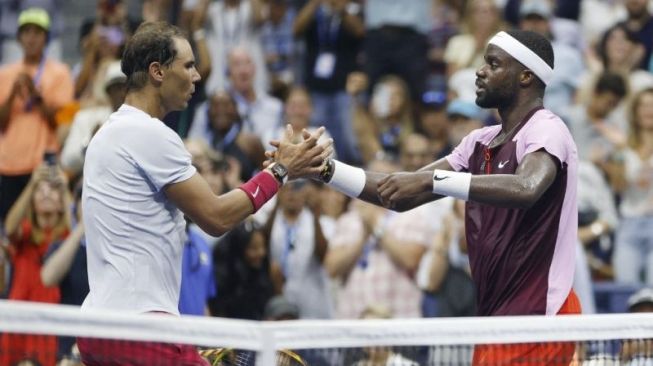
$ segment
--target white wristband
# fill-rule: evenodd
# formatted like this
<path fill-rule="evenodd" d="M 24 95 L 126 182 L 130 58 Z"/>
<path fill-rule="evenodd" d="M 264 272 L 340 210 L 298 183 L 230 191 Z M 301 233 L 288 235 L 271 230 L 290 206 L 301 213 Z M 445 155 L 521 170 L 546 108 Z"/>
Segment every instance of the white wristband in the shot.
<path fill-rule="evenodd" d="M 334 159 L 334 170 L 333 175 L 328 184 L 329 186 L 346 195 L 353 198 L 357 198 L 363 190 L 366 182 L 366 176 L 364 170 L 359 168 L 354 167 L 341 162 Z"/>
<path fill-rule="evenodd" d="M 466 173 L 435 169 L 433 175 L 433 193 L 453 197 L 467 201 L 468 200 L 471 183 L 472 173 Z"/>

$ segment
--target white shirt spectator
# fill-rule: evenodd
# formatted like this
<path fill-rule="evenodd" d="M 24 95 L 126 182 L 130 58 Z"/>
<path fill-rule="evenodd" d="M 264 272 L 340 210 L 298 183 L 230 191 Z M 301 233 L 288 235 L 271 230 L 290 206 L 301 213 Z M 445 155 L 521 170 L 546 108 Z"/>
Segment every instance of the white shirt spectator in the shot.
<path fill-rule="evenodd" d="M 158 311 L 179 315 L 178 308 L 183 248 L 185 240 L 185 223 L 182 212 L 166 198 L 163 189 L 167 185 L 187 180 L 195 174 L 196 170 L 191 164 L 191 158 L 178 135 L 159 120 L 134 107 L 123 105 L 96 134 L 87 150 L 84 172 L 84 185 L 82 201 L 87 243 L 88 269 L 90 291 L 82 306 L 83 309 L 96 308 L 110 308 L 136 313 Z"/>
<path fill-rule="evenodd" d="M 234 93 L 234 98 L 237 104 L 238 111 L 243 121 L 244 131 L 252 133 L 259 137 L 264 146 L 269 146 L 268 143 L 273 136 L 278 127 L 281 126 L 281 119 L 283 108 L 282 102 L 264 93 L 257 92 L 256 100 L 250 103 L 244 97 L 237 93 Z"/>
<path fill-rule="evenodd" d="M 207 81 L 206 87 L 207 95 L 211 95 L 218 90 L 226 90 L 228 85 L 227 70 L 227 56 L 232 48 L 242 46 L 248 49 L 256 68 L 255 89 L 258 93 L 267 90 L 268 83 L 266 66 L 264 60 L 264 55 L 260 37 L 260 32 L 255 25 L 252 7 L 250 0 L 242 0 L 237 8 L 225 8 L 224 1 L 215 1 L 209 6 L 207 19 L 209 23 L 207 35 L 207 43 L 211 58 L 212 70 L 211 74 Z"/>
<path fill-rule="evenodd" d="M 103 125 L 108 119 L 112 112 L 111 108 L 107 106 L 98 106 L 85 108 L 81 110 L 76 114 L 71 126 L 70 130 L 61 154 L 61 165 L 66 169 L 78 173 L 83 169 L 85 150 L 89 143 L 96 129 Z"/>
<path fill-rule="evenodd" d="M 290 225 L 284 221 L 283 215 L 280 211 L 275 218 L 272 229 L 270 243 L 271 257 L 280 265 L 286 279 L 283 292 L 290 301 L 298 305 L 300 312 L 300 318 L 329 319 L 333 317 L 333 303 L 331 299 L 329 278 L 323 265 L 319 263 L 315 255 L 315 229 L 312 213 L 307 209 L 303 209 L 295 223 Z"/>

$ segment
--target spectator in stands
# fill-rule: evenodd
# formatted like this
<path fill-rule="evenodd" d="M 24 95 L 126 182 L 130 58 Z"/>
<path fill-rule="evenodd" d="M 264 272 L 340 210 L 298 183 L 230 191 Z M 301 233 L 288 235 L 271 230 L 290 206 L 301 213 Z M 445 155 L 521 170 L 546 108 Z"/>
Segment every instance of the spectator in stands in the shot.
<path fill-rule="evenodd" d="M 450 209 L 439 225 L 439 229 L 433 239 L 432 245 L 423 260 L 424 268 L 420 268 L 421 273 L 418 277 L 421 286 L 427 293 L 424 300 L 424 315 L 431 317 L 445 317 L 474 316 L 476 312 L 476 303 L 475 288 L 471 276 L 467 254 L 467 247 L 464 229 L 464 201 L 456 201 L 453 205 L 449 205 Z"/>
<path fill-rule="evenodd" d="M 353 112 L 354 124 L 358 126 L 361 133 L 359 136 L 361 153 L 364 157 L 375 158 L 387 153 L 391 157 L 398 157 L 400 142 L 415 130 L 410 97 L 406 83 L 398 77 L 393 75 L 388 75 L 380 79 L 373 92 L 369 110 L 358 102 Z"/>
<path fill-rule="evenodd" d="M 553 9 L 551 3 L 547 1 L 523 0 L 519 10 L 520 16 L 519 29 L 539 33 L 551 41 L 555 57 L 553 77 L 547 86 L 545 93 L 544 102 L 545 107 L 559 115 L 565 112 L 573 103 L 574 96 L 580 83 L 580 78 L 585 70 L 582 53 L 578 50 L 569 45 L 554 39 L 551 21 L 553 14 Z"/>
<path fill-rule="evenodd" d="M 24 56 L 22 46 L 19 38 L 16 33 L 18 26 L 19 15 L 25 10 L 36 7 L 44 9 L 51 19 L 51 31 L 49 37 L 48 46 L 45 52 L 48 58 L 61 61 L 63 54 L 63 47 L 62 42 L 65 20 L 63 10 L 64 1 L 60 0 L 22 0 L 20 1 L 0 1 L 0 39 L 1 43 L 0 56 L 0 64 L 10 64 L 21 60 Z"/>
<path fill-rule="evenodd" d="M 269 321 L 297 320 L 300 319 L 300 310 L 296 303 L 292 302 L 282 295 L 277 295 L 270 299 L 267 303 L 264 310 L 264 315 L 263 319 Z"/>
<path fill-rule="evenodd" d="M 565 120 L 577 145 L 579 160 L 587 160 L 599 166 L 607 176 L 611 187 L 618 194 L 624 190 L 624 181 L 622 172 L 623 166 L 623 157 L 619 150 L 626 145 L 626 136 L 628 129 L 622 115 L 617 108 L 627 93 L 627 87 L 623 78 L 618 73 L 604 72 L 598 79 L 593 89 L 592 98 L 586 103 L 573 106 L 566 114 Z"/>
<path fill-rule="evenodd" d="M 650 72 L 653 72 L 653 59 L 651 56 L 653 49 L 653 17 L 648 9 L 649 1 L 645 0 L 626 0 L 624 3 L 629 17 L 623 22 L 631 31 L 635 33 L 640 41 L 645 46 L 645 51 L 641 61 L 641 68 Z"/>
<path fill-rule="evenodd" d="M 229 68 L 228 73 L 231 84 L 230 91 L 236 102 L 238 112 L 243 121 L 243 130 L 253 133 L 261 139 L 261 142 L 267 145 L 270 137 L 281 123 L 282 105 L 280 101 L 271 97 L 264 92 L 260 91 L 255 88 L 254 79 L 256 72 L 255 65 L 250 53 L 246 48 L 238 47 L 231 50 L 228 57 Z"/>
<path fill-rule="evenodd" d="M 255 227 L 252 222 L 248 221 L 237 227 L 227 234 L 217 245 L 213 252 L 214 268 L 218 290 L 218 296 L 209 303 L 212 315 L 222 317 L 256 320 L 263 320 L 266 305 L 273 296 L 281 293 L 283 284 L 281 272 L 278 266 L 270 261 L 269 248 L 264 233 Z"/>
<path fill-rule="evenodd" d="M 452 147 L 449 142 L 450 126 L 446 113 L 447 103 L 443 96 L 441 101 L 425 103 L 419 108 L 419 124 L 417 130 L 422 133 L 427 137 L 430 151 L 431 161 L 445 156 L 451 152 Z"/>
<path fill-rule="evenodd" d="M 484 111 L 479 107 L 475 103 L 461 99 L 455 99 L 449 103 L 446 110 L 449 123 L 449 142 L 451 146 L 457 146 L 467 134 L 476 129 L 483 127 L 483 121 Z"/>
<path fill-rule="evenodd" d="M 261 31 L 261 39 L 263 47 L 266 65 L 266 69 L 270 78 L 270 88 L 271 94 L 279 99 L 284 100 L 287 89 L 296 79 L 295 72 L 297 71 L 296 56 L 296 51 L 293 36 L 293 25 L 297 14 L 294 8 L 289 5 L 287 0 L 271 0 L 269 3 L 269 17 L 262 26 Z"/>
<path fill-rule="evenodd" d="M 86 244 L 84 226 L 82 220 L 81 193 L 82 192 L 80 183 L 75 190 L 74 201 L 72 208 L 72 217 L 76 225 L 69 236 L 64 240 L 54 241 L 43 258 L 43 264 L 40 271 L 40 279 L 46 287 L 58 288 L 61 295 L 60 304 L 81 306 L 89 290 L 87 267 Z M 58 337 L 58 343 L 57 360 L 70 357 L 71 350 L 75 342 L 75 337 Z"/>
<path fill-rule="evenodd" d="M 619 224 L 614 194 L 604 176 L 598 167 L 589 161 L 581 160 L 578 167 L 578 202 L 579 220 L 578 237 L 587 255 L 587 262 L 596 280 L 611 280 L 613 276 L 612 262 L 613 244 L 613 236 Z M 584 312 L 591 309 L 586 304 L 582 303 Z"/>
<path fill-rule="evenodd" d="M 389 74 L 396 74 L 406 82 L 410 89 L 410 99 L 415 102 L 419 101 L 425 89 L 426 76 L 428 72 L 427 45 L 426 34 L 429 30 L 432 0 L 406 0 L 402 1 L 368 0 L 365 3 L 365 20 L 366 34 L 364 46 L 365 71 L 370 79 L 370 86 L 376 85 L 383 76 Z"/>
<path fill-rule="evenodd" d="M 303 7 L 295 20 L 294 35 L 305 42 L 306 50 L 303 61 L 304 75 L 304 82 L 311 95 L 314 108 L 313 123 L 320 125 L 324 125 L 333 137 L 337 155 L 346 162 L 359 163 L 360 159 L 352 130 L 350 114 L 351 105 L 349 96 L 346 91 L 347 75 L 356 69 L 361 42 L 365 32 L 365 26 L 360 15 L 360 7 L 346 0 L 310 0 Z"/>
<path fill-rule="evenodd" d="M 653 360 L 653 342 L 649 339 L 643 340 L 631 340 L 623 342 L 620 354 L 621 360 L 624 364 L 631 365 L 649 365 Z M 628 313 L 649 313 L 653 312 L 653 289 L 647 286 L 629 297 L 628 302 Z"/>
<path fill-rule="evenodd" d="M 205 90 L 206 82 L 213 71 L 212 66 L 210 52 L 206 38 L 206 34 L 203 28 L 207 17 L 210 0 L 200 0 L 188 15 L 187 26 L 183 28 L 187 30 L 190 36 L 190 40 L 194 53 L 197 57 L 196 62 L 196 67 L 201 79 L 196 85 L 196 91 L 191 98 L 186 109 L 179 111 L 175 111 L 164 117 L 164 123 L 175 131 L 183 138 L 187 136 L 199 108 L 207 98 Z M 188 1 L 192 4 L 195 1 Z"/>
<path fill-rule="evenodd" d="M 5 228 L 11 243 L 9 249 L 13 274 L 8 299 L 13 300 L 58 303 L 60 299 L 60 293 L 57 287 L 46 288 L 41 279 L 40 274 L 43 258 L 52 243 L 65 238 L 70 230 L 70 196 L 68 192 L 66 179 L 62 171 L 55 166 L 43 165 L 36 170 L 25 189 L 10 210 L 5 221 Z M 0 364 L 9 366 L 26 355 L 35 356 L 43 365 L 54 365 L 57 353 L 57 341 L 55 336 L 33 335 L 29 336 L 23 335 L 3 334 L 0 340 L 0 349 L 13 351 L 0 353 Z"/>
<path fill-rule="evenodd" d="M 588 62 L 590 69 L 582 79 L 582 86 L 579 92 L 579 101 L 585 101 L 590 97 L 592 85 L 602 72 L 607 71 L 619 74 L 627 81 L 629 88 L 629 93 L 633 94 L 647 87 L 653 86 L 653 75 L 649 72 L 640 68 L 641 61 L 644 55 L 645 49 L 643 45 L 634 32 L 627 28 L 625 24 L 619 23 L 607 29 L 603 34 L 596 48 L 596 53 L 595 57 L 589 57 Z"/>
<path fill-rule="evenodd" d="M 80 28 L 80 35 L 79 39 L 82 58 L 75 68 L 75 95 L 80 101 L 82 107 L 99 105 L 110 106 L 110 102 L 104 88 L 104 82 L 107 69 L 111 63 L 120 60 L 122 49 L 126 41 L 135 29 L 138 23 L 127 16 L 127 5 L 121 0 L 98 0 L 95 17 L 85 19 Z"/>
<path fill-rule="evenodd" d="M 209 301 L 217 295 L 214 272 L 213 259 L 211 249 L 199 229 L 190 227 L 190 219 L 186 218 L 187 222 L 186 231 L 187 238 L 185 242 L 182 263 L 182 271 L 180 292 L 179 299 L 179 312 L 184 315 L 207 316 L 211 315 L 208 305 Z"/>
<path fill-rule="evenodd" d="M 241 169 L 240 180 L 246 181 L 262 168 L 262 164 L 265 159 L 263 142 L 258 136 L 250 132 L 244 127 L 244 123 L 239 113 L 233 96 L 226 92 L 219 91 L 200 107 L 192 127 L 189 133 L 189 138 L 202 140 L 212 148 L 226 156 L 232 157 L 237 160 Z M 270 131 L 267 142 L 272 135 Z M 260 118 L 266 118 L 262 113 Z"/>
<path fill-rule="evenodd" d="M 447 44 L 445 51 L 444 59 L 447 64 L 447 75 L 451 76 L 457 71 L 468 68 L 477 69 L 483 64 L 483 56 L 486 44 L 493 35 L 503 28 L 502 15 L 496 3 L 492 0 L 470 0 L 467 5 L 461 27 L 462 33 L 451 38 Z"/>
<path fill-rule="evenodd" d="M 265 229 L 269 239 L 270 252 L 272 260 L 279 264 L 284 280 L 283 294 L 291 301 L 297 304 L 300 310 L 300 319 L 329 319 L 333 317 L 333 303 L 330 291 L 330 282 L 323 263 L 329 246 L 322 228 L 321 211 L 321 203 L 314 194 L 309 197 L 309 187 L 307 181 L 295 181 L 285 185 L 280 189 L 277 202 L 278 206 L 269 217 Z"/>
<path fill-rule="evenodd" d="M 352 364 L 352 366 L 418 366 L 418 363 L 407 358 L 401 354 L 393 351 L 390 347 L 367 347 L 362 350 L 366 357 Z M 365 319 L 389 319 L 393 318 L 393 313 L 390 309 L 382 305 L 369 305 L 362 313 L 360 318 Z"/>
<path fill-rule="evenodd" d="M 110 104 L 109 106 L 98 105 L 90 106 L 83 108 L 76 114 L 62 150 L 61 159 L 62 167 L 69 173 L 75 176 L 79 176 L 82 171 L 86 147 L 95 133 L 108 119 L 111 113 L 115 112 L 123 103 L 126 93 L 126 76 L 122 73 L 119 61 L 113 61 L 106 69 L 103 82 L 104 89 L 109 98 Z"/>
<path fill-rule="evenodd" d="M 653 221 L 653 89 L 646 89 L 635 96 L 631 107 L 630 128 L 627 147 L 624 152 L 625 176 L 627 186 L 623 193 L 620 205 L 620 211 L 623 218 L 618 231 L 614 256 L 614 262 L 616 279 L 621 282 L 653 284 Z M 644 276 L 639 275 L 643 272 Z"/>
<path fill-rule="evenodd" d="M 422 211 L 414 211 L 402 214 L 394 213 L 384 208 L 375 206 L 359 201 L 353 201 L 349 210 L 338 219 L 334 236 L 330 238 L 325 266 L 331 277 L 341 282 L 342 286 L 337 291 L 337 310 L 336 314 L 337 318 L 357 319 L 369 305 L 379 304 L 385 306 L 398 318 L 413 318 L 421 316 L 420 304 L 421 300 L 421 293 L 413 278 L 421 258 L 430 243 L 429 219 Z M 398 167 L 391 163 L 383 161 L 375 161 L 369 166 L 372 171 L 387 172 L 397 171 Z"/>
<path fill-rule="evenodd" d="M 236 159 L 232 158 L 227 159 L 220 153 L 210 148 L 205 141 L 198 139 L 185 139 L 184 146 L 191 155 L 191 162 L 198 172 L 207 182 L 212 192 L 217 195 L 225 193 L 239 186 L 242 182 L 240 175 L 241 170 L 240 165 Z M 193 231 L 201 236 L 212 250 L 220 239 L 205 232 L 196 224 L 191 222 L 188 229 Z"/>
<path fill-rule="evenodd" d="M 50 18 L 44 9 L 32 8 L 22 12 L 18 21 L 18 39 L 24 51 L 24 59 L 15 63 L 6 65 L 0 68 L 0 150 L 0 220 L 4 219 L 7 212 L 28 182 L 32 172 L 41 162 L 45 151 L 57 151 L 59 146 L 56 136 L 55 112 L 60 108 L 73 100 L 73 82 L 67 66 L 45 56 L 44 52 L 49 35 Z"/>
<path fill-rule="evenodd" d="M 301 139 L 301 131 L 305 129 L 312 133 L 318 128 L 316 127 L 310 127 L 311 118 L 314 116 L 313 107 L 313 102 L 311 96 L 305 88 L 299 86 L 295 86 L 289 89 L 285 105 L 285 112 L 284 121 L 292 126 L 295 138 L 298 143 Z M 279 126 L 273 135 L 273 139 L 278 140 L 282 138 L 285 131 L 285 127 Z M 321 141 L 325 141 L 333 137 L 327 130 L 321 137 Z M 339 156 L 336 151 L 334 155 Z"/>
<path fill-rule="evenodd" d="M 232 66 L 230 60 L 232 51 L 237 48 L 243 49 L 248 55 L 252 70 L 252 86 L 257 93 L 261 93 L 267 90 L 268 84 L 265 62 L 260 36 L 260 27 L 266 20 L 266 9 L 262 0 L 225 0 L 223 1 L 212 1 L 208 9 L 206 34 L 213 72 L 207 81 L 206 90 L 209 95 L 218 90 L 224 90 L 234 80 L 229 80 Z"/>

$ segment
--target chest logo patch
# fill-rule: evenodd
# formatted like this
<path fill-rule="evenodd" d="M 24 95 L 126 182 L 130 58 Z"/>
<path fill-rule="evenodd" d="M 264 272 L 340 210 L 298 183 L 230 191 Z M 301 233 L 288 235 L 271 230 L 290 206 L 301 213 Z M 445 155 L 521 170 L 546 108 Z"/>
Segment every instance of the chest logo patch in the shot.
<path fill-rule="evenodd" d="M 501 169 L 510 161 L 508 160 L 504 161 L 499 162 L 498 167 L 500 169 Z"/>

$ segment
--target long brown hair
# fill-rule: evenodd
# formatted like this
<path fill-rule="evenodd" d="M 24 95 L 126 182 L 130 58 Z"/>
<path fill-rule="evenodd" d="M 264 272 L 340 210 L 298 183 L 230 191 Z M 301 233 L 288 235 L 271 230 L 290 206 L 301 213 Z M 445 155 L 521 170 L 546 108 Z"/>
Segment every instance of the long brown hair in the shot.
<path fill-rule="evenodd" d="M 649 94 L 653 95 L 653 88 L 647 88 L 640 91 L 634 96 L 630 105 L 629 112 L 629 123 L 628 142 L 628 146 L 634 150 L 637 150 L 640 146 L 642 142 L 641 135 L 641 127 L 639 126 L 637 112 L 641 104 L 642 100 L 645 95 Z"/>

